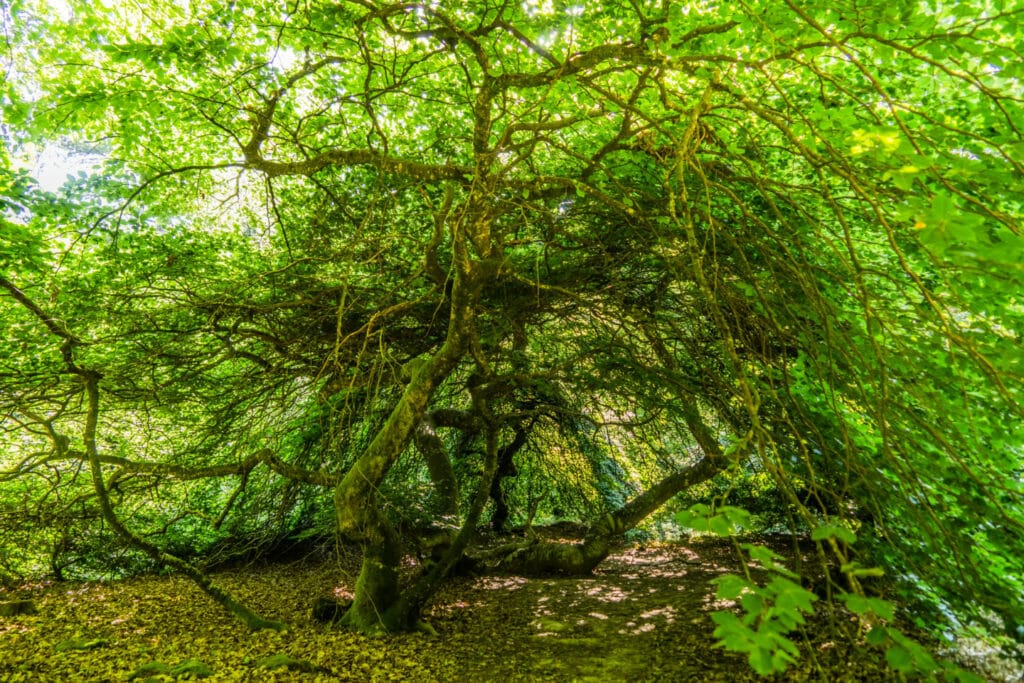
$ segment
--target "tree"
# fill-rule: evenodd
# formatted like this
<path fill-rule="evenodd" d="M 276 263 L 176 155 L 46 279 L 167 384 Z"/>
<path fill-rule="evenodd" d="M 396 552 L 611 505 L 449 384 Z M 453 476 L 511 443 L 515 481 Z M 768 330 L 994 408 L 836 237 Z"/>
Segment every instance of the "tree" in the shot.
<path fill-rule="evenodd" d="M 4 477 L 31 492 L 98 508 L 108 526 L 161 562 L 193 570 L 128 527 L 180 523 L 253 532 L 234 507 L 252 510 L 263 525 L 292 528 L 329 509 L 339 534 L 363 547 L 363 568 L 343 623 L 363 631 L 413 629 L 423 604 L 469 548 L 491 500 L 495 526 L 532 517 L 515 485 L 518 462 L 588 473 L 570 491 L 591 518 L 587 537 L 579 546 L 525 545 L 509 547 L 497 566 L 525 571 L 589 571 L 607 555 L 609 544 L 678 493 L 716 477 L 735 480 L 749 467 L 763 470 L 840 567 L 852 596 L 875 562 L 922 582 L 937 603 L 969 620 L 996 613 L 1012 631 L 1021 621 L 1020 580 L 1009 564 L 1022 551 L 1021 303 L 1024 244 L 1019 228 L 1022 133 L 1018 2 L 828 2 L 496 4 L 240 3 L 115 10 L 72 3 L 65 17 L 28 1 L 9 8 L 8 146 L 58 145 L 95 154 L 102 167 L 47 195 L 11 171 L 4 243 L 5 342 L 2 397 L 10 462 Z M 410 586 L 399 586 L 400 519 L 416 516 L 442 530 L 431 562 Z M 433 492 L 420 511 L 395 510 L 390 491 L 429 482 Z M 171 523 L 137 503 L 150 490 L 166 491 L 181 511 Z M 188 496 L 203 500 L 213 526 L 188 512 Z M 86 465 L 94 490 L 83 494 L 75 473 Z M 25 484 L 32 473 L 51 476 L 47 485 Z"/>

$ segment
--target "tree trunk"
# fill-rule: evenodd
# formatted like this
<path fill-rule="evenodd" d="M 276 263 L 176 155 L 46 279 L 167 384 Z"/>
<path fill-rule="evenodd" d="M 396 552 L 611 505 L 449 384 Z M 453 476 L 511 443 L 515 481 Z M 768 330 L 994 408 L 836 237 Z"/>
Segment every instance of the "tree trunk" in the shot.
<path fill-rule="evenodd" d="M 422 420 L 433 391 L 454 370 L 460 356 L 447 342 L 438 354 L 429 360 L 415 373 L 389 418 L 362 455 L 338 485 L 335 492 L 335 508 L 340 533 L 361 544 L 363 552 L 362 567 L 356 583 L 353 605 L 342 619 L 343 624 L 361 632 L 406 630 L 410 626 L 401 622 L 391 609 L 399 597 L 398 568 L 401 557 L 401 543 L 399 537 L 379 508 L 376 491 L 378 486 L 390 467 L 406 448 L 416 427 Z"/>
<path fill-rule="evenodd" d="M 401 554 L 400 539 L 379 509 L 376 492 L 388 470 L 405 450 L 423 419 L 434 391 L 454 370 L 471 344 L 474 310 L 483 283 L 493 275 L 497 266 L 484 261 L 470 263 L 464 243 L 455 238 L 453 246 L 459 265 L 451 293 L 451 310 L 446 340 L 435 355 L 410 367 L 410 380 L 388 419 L 360 457 L 335 489 L 335 508 L 339 533 L 362 545 L 363 559 L 352 606 L 341 622 L 357 631 L 370 632 L 406 630 L 413 626 L 406 617 L 407 611 L 398 608 L 399 597 L 398 570 Z"/>
<path fill-rule="evenodd" d="M 609 554 L 612 542 L 659 508 L 674 495 L 712 477 L 724 469 L 724 462 L 713 457 L 706 456 L 690 467 L 669 476 L 618 510 L 602 517 L 593 523 L 581 543 L 573 544 L 537 542 L 517 548 L 500 560 L 496 568 L 499 572 L 525 575 L 562 574 L 576 575 L 589 573 Z"/>
<path fill-rule="evenodd" d="M 503 479 L 516 477 L 518 472 L 514 462 L 514 456 L 526 445 L 529 429 L 521 425 L 517 425 L 514 429 L 514 437 L 512 441 L 501 448 L 497 454 L 497 469 L 490 488 L 489 495 L 494 502 L 494 506 L 491 518 L 491 526 L 494 531 L 500 534 L 506 531 L 505 527 L 510 513 L 506 494 L 502 487 Z"/>
<path fill-rule="evenodd" d="M 437 426 L 431 414 L 426 414 L 416 430 L 414 437 L 415 444 L 425 461 L 438 498 L 437 506 L 441 516 L 451 523 L 457 522 L 459 515 L 459 489 L 458 482 L 449 457 L 440 438 L 436 432 Z"/>
<path fill-rule="evenodd" d="M 617 510 L 595 521 L 580 544 L 540 542 L 518 547 L 499 561 L 497 571 L 529 575 L 556 573 L 571 574 L 585 574 L 590 572 L 609 554 L 612 541 L 628 531 L 678 493 L 707 480 L 724 470 L 730 461 L 705 423 L 694 405 L 684 402 L 681 411 L 693 437 L 704 453 L 702 458 L 686 469 L 670 475 Z"/>
<path fill-rule="evenodd" d="M 437 588 L 440 583 L 463 557 L 465 550 L 476 535 L 476 530 L 488 498 L 497 467 L 498 453 L 497 443 L 498 429 L 486 401 L 474 398 L 474 403 L 487 428 L 487 440 L 484 467 L 478 487 L 471 506 L 463 525 L 444 555 L 427 569 L 402 596 L 396 607 L 403 621 L 408 624 L 416 625 L 422 607 Z"/>

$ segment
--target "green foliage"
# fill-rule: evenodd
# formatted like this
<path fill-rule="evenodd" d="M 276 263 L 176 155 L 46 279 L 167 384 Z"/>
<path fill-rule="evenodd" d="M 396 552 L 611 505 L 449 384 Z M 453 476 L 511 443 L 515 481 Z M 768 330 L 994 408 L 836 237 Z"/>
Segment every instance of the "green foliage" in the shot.
<path fill-rule="evenodd" d="M 713 635 L 719 639 L 717 645 L 733 651 L 747 654 L 751 667 L 761 675 L 780 673 L 796 660 L 798 653 L 797 646 L 786 635 L 805 622 L 805 615 L 814 612 L 813 603 L 819 598 L 792 579 L 794 575 L 777 562 L 782 558 L 767 548 L 747 544 L 746 548 L 751 558 L 759 561 L 770 573 L 771 579 L 762 586 L 748 577 L 729 574 L 715 580 L 718 586 L 716 593 L 717 599 L 735 601 L 743 611 L 741 616 L 725 610 L 713 612 L 712 619 L 717 626 Z"/>
<path fill-rule="evenodd" d="M 813 529 L 811 533 L 811 539 L 817 541 L 828 539 L 835 539 L 847 544 L 853 544 L 856 540 L 856 534 L 852 531 L 840 525 L 821 525 Z"/>
<path fill-rule="evenodd" d="M 147 680 L 155 676 L 168 676 L 174 679 L 185 676 L 200 679 L 214 675 L 213 669 L 202 661 L 194 659 L 186 659 L 175 665 L 168 665 L 158 661 L 154 661 L 141 665 L 129 675 L 128 680 L 142 679 Z"/>
<path fill-rule="evenodd" d="M 703 503 L 698 503 L 678 513 L 675 518 L 681 526 L 692 529 L 697 532 L 710 533 L 725 537 L 740 533 L 751 526 L 751 516 L 749 512 L 741 508 L 727 505 L 719 506 L 713 508 Z"/>
<path fill-rule="evenodd" d="M 55 644 L 54 648 L 56 652 L 90 650 L 106 646 L 109 642 L 105 639 L 97 638 L 92 638 L 85 636 L 81 636 L 61 641 Z"/>

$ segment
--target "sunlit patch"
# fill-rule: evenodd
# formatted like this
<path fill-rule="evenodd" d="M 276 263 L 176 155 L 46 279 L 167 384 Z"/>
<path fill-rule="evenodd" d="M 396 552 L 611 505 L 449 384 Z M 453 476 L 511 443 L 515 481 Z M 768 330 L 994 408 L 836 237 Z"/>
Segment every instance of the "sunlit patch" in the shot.
<path fill-rule="evenodd" d="M 641 619 L 649 620 L 658 617 L 663 617 L 667 623 L 673 623 L 675 620 L 675 608 L 670 605 L 666 605 L 665 607 L 648 610 L 639 615 Z"/>
<path fill-rule="evenodd" d="M 670 555 L 661 552 L 653 554 L 645 554 L 639 553 L 622 555 L 619 559 L 626 564 L 646 566 L 671 563 L 675 559 Z"/>
<path fill-rule="evenodd" d="M 615 586 L 596 586 L 585 590 L 586 595 L 595 599 L 606 602 L 621 602 L 629 598 L 631 591 L 627 591 Z"/>
<path fill-rule="evenodd" d="M 513 577 L 482 577 L 475 582 L 474 586 L 487 590 L 516 590 L 521 588 L 527 584 L 528 580 L 522 577 Z"/>
<path fill-rule="evenodd" d="M 681 549 L 680 554 L 684 556 L 683 561 L 687 563 L 699 564 L 701 561 L 699 554 L 689 549 Z"/>
<path fill-rule="evenodd" d="M 733 600 L 716 599 L 713 595 L 708 595 L 701 601 L 705 607 L 701 608 L 705 611 L 714 611 L 734 608 L 738 604 Z"/>

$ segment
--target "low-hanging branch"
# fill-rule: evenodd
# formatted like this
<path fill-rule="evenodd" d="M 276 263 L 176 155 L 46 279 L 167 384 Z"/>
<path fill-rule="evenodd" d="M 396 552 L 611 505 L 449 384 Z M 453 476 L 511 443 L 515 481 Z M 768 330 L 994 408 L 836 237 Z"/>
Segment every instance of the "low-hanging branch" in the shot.
<path fill-rule="evenodd" d="M 189 577 L 206 593 L 252 629 L 285 630 L 286 624 L 260 616 L 212 581 L 194 565 L 172 554 L 165 552 L 129 529 L 118 517 L 112 505 L 103 475 L 103 465 L 97 444 L 97 435 L 100 411 L 100 382 L 103 374 L 79 365 L 74 357 L 74 347 L 81 343 L 63 324 L 59 324 L 31 299 L 9 281 L 0 276 L 0 285 L 6 289 L 55 335 L 62 339 L 65 363 L 69 372 L 79 377 L 83 381 L 87 403 L 82 438 L 94 488 L 104 519 L 121 539 L 129 545 L 143 551 L 159 564 L 173 568 Z"/>
<path fill-rule="evenodd" d="M 192 467 L 167 463 L 132 460 L 119 456 L 104 454 L 96 454 L 96 461 L 102 465 L 114 466 L 138 474 L 147 474 L 171 477 L 183 481 L 232 476 L 247 476 L 258 464 L 264 464 L 274 472 L 284 478 L 316 486 L 329 487 L 335 486 L 341 477 L 336 473 L 317 471 L 310 471 L 284 461 L 268 449 L 262 449 L 241 462 L 201 467 Z M 62 449 L 58 447 L 58 452 L 32 463 L 31 467 L 65 461 L 85 461 L 90 459 L 88 453 L 72 449 Z M 0 480 L 9 476 L 18 476 L 24 469 L 7 472 L 0 472 Z"/>

